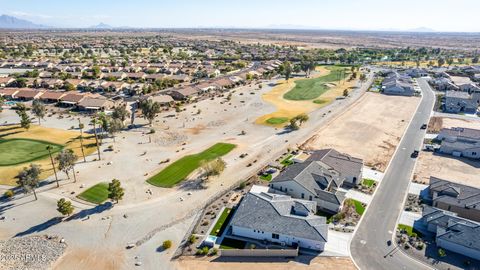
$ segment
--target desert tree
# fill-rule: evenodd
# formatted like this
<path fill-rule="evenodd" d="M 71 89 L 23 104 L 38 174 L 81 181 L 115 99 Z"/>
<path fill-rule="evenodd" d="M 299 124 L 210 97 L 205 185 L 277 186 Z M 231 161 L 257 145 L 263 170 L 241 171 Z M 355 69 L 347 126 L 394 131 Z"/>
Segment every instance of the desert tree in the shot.
<path fill-rule="evenodd" d="M 114 118 L 110 120 L 108 126 L 108 130 L 109 134 L 113 137 L 113 141 L 115 142 L 115 138 L 117 133 L 121 131 L 121 130 L 124 126 L 123 121 L 122 123 L 121 119 Z"/>
<path fill-rule="evenodd" d="M 34 164 L 30 164 L 30 166 L 25 168 L 21 171 L 20 172 L 17 177 L 17 185 L 22 186 L 26 193 L 31 192 L 33 192 L 36 201 L 38 199 L 36 193 L 36 189 L 38 186 L 40 179 L 39 179 L 41 171 L 40 167 L 39 166 Z"/>
<path fill-rule="evenodd" d="M 203 176 L 207 178 L 208 179 L 213 176 L 217 176 L 221 174 L 224 170 L 226 168 L 226 164 L 224 160 L 220 158 L 211 161 L 205 162 L 203 162 L 200 166 L 203 172 Z"/>
<path fill-rule="evenodd" d="M 130 112 L 127 110 L 126 105 L 120 105 L 122 106 L 118 106 L 113 109 L 112 116 L 113 119 L 117 119 L 121 120 L 122 123 L 124 123 L 130 115 Z"/>
<path fill-rule="evenodd" d="M 159 103 L 151 100 L 146 100 L 140 104 L 140 108 L 141 108 L 144 119 L 148 120 L 150 126 L 152 126 L 153 121 L 158 113 L 160 113 L 161 109 L 161 107 Z"/>
<path fill-rule="evenodd" d="M 78 157 L 77 156 L 73 151 L 72 149 L 64 149 L 58 154 L 56 158 L 58 162 L 58 166 L 60 170 L 64 172 L 67 176 L 69 180 L 70 179 L 69 172 L 71 171 L 73 172 L 74 182 L 76 182 L 76 176 L 74 166 L 76 161 Z"/>
<path fill-rule="evenodd" d="M 44 119 L 44 118 L 46 114 L 46 107 L 42 102 L 38 100 L 34 100 L 32 104 L 32 113 L 37 117 L 39 125 L 41 124 L 41 120 Z"/>
<path fill-rule="evenodd" d="M 114 179 L 109 183 L 108 188 L 108 198 L 117 203 L 123 198 L 124 194 L 124 188 L 120 186 L 122 185 L 118 179 Z"/>
<path fill-rule="evenodd" d="M 25 129 L 27 130 L 30 128 L 31 122 L 30 118 L 27 114 L 26 112 L 26 108 L 23 106 L 19 106 L 19 107 L 16 111 L 17 114 L 20 118 L 20 126 Z"/>
<path fill-rule="evenodd" d="M 65 198 L 62 198 L 57 201 L 57 211 L 63 215 L 65 216 L 69 216 L 73 213 L 74 209 L 74 208 L 72 205 L 71 201 L 66 200 Z"/>

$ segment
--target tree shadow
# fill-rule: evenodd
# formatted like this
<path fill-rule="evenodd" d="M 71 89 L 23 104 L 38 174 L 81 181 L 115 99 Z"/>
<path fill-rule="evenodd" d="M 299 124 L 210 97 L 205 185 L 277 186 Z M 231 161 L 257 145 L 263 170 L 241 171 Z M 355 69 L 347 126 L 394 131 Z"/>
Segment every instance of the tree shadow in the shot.
<path fill-rule="evenodd" d="M 89 209 L 85 209 L 80 211 L 80 212 L 74 214 L 66 219 L 65 221 L 70 221 L 74 220 L 83 219 L 89 216 L 94 214 L 98 214 L 110 209 L 114 206 L 113 205 L 111 202 L 107 202 Z"/>
<path fill-rule="evenodd" d="M 25 231 L 17 233 L 14 237 L 20 237 L 34 233 L 37 233 L 45 230 L 61 222 L 63 218 L 59 217 L 55 217 L 48 220 L 43 223 L 36 225 L 30 228 Z"/>

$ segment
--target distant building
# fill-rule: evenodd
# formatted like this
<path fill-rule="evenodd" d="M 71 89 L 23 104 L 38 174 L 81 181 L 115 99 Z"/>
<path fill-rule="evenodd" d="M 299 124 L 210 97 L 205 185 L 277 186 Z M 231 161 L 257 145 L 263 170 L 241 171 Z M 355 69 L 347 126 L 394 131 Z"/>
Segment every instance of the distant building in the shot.
<path fill-rule="evenodd" d="M 450 113 L 468 113 L 472 114 L 476 113 L 479 103 L 480 96 L 472 95 L 467 92 L 457 91 L 447 91 L 445 95 L 445 104 L 444 111 Z"/>
<path fill-rule="evenodd" d="M 383 94 L 391 95 L 412 96 L 416 93 L 415 92 L 411 78 L 407 76 L 402 76 L 395 72 L 389 72 L 382 83 Z"/>
<path fill-rule="evenodd" d="M 439 152 L 452 155 L 458 157 L 465 157 L 475 159 L 480 159 L 480 130 L 464 128 L 455 127 L 455 128 L 446 129 L 442 129 L 436 138 L 442 141 L 440 147 Z"/>

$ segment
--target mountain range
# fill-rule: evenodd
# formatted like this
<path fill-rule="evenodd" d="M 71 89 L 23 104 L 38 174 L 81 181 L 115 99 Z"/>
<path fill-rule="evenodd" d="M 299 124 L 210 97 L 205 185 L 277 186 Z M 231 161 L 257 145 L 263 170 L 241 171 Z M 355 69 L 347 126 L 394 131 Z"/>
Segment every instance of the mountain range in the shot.
<path fill-rule="evenodd" d="M 5 15 L 1 15 L 0 18 L 0 28 L 7 29 L 35 29 L 48 28 L 48 26 L 40 25 L 41 24 L 36 24 L 30 21 L 21 19 L 11 16 Z"/>

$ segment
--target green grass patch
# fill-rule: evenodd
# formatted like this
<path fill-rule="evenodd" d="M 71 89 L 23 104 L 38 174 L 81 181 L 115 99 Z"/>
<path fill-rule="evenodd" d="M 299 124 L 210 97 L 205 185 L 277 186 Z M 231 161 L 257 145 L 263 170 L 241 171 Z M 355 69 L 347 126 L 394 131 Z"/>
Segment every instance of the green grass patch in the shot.
<path fill-rule="evenodd" d="M 222 242 L 221 241 L 220 249 L 244 249 L 246 244 L 246 242 L 245 241 L 229 238 L 224 238 Z"/>
<path fill-rule="evenodd" d="M 217 236 L 221 236 L 232 215 L 233 212 L 231 208 L 225 208 L 221 215 L 212 229 L 210 233 L 210 235 Z"/>
<path fill-rule="evenodd" d="M 317 99 L 313 101 L 313 103 L 321 105 L 322 104 L 326 103 L 328 101 L 325 100 Z"/>
<path fill-rule="evenodd" d="M 370 188 L 371 187 L 375 185 L 376 181 L 372 179 L 365 178 L 364 180 L 363 178 L 362 185 Z"/>
<path fill-rule="evenodd" d="M 259 177 L 261 180 L 268 181 L 268 182 L 272 180 L 272 174 L 267 174 L 265 175 L 260 175 L 260 177 Z"/>
<path fill-rule="evenodd" d="M 290 120 L 286 117 L 273 117 L 266 120 L 267 125 L 268 124 L 275 125 L 279 125 L 285 123 Z"/>
<path fill-rule="evenodd" d="M 422 237 L 422 233 L 410 226 L 402 224 L 398 224 L 398 230 L 403 231 L 405 231 L 408 236 L 410 237 L 415 236 Z"/>
<path fill-rule="evenodd" d="M 294 162 L 290 159 L 294 156 L 292 155 L 288 155 L 285 159 L 280 162 L 282 165 L 287 166 L 294 164 L 292 163 Z"/>
<path fill-rule="evenodd" d="M 103 182 L 95 185 L 91 187 L 77 196 L 77 198 L 93 203 L 97 204 L 101 204 L 102 203 L 108 199 L 108 183 Z"/>
<path fill-rule="evenodd" d="M 334 66 L 325 67 L 330 70 L 330 74 L 316 78 L 310 79 L 304 79 L 295 81 L 295 87 L 286 93 L 283 97 L 288 100 L 312 100 L 317 98 L 328 90 L 330 88 L 325 84 L 337 82 L 344 78 L 343 75 L 347 76 L 349 68 Z"/>
<path fill-rule="evenodd" d="M 148 179 L 147 182 L 155 186 L 161 187 L 170 188 L 174 186 L 178 183 L 182 181 L 195 170 L 198 169 L 203 161 L 210 161 L 225 155 L 234 149 L 237 145 L 225 143 L 218 143 L 200 153 L 186 156 L 176 161 L 168 166 L 157 174 Z"/>
<path fill-rule="evenodd" d="M 0 166 L 8 166 L 31 162 L 49 156 L 49 151 L 45 148 L 48 146 L 52 146 L 52 153 L 59 152 L 64 147 L 61 145 L 39 140 L 16 138 L 12 139 L 4 139 L 0 140 Z"/>
<path fill-rule="evenodd" d="M 355 208 L 355 212 L 356 210 L 357 214 L 362 215 L 364 213 L 365 209 L 365 208 L 362 203 L 362 202 L 352 199 L 347 199 L 345 202 L 346 205 L 352 205 L 352 203 Z"/>

